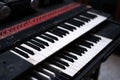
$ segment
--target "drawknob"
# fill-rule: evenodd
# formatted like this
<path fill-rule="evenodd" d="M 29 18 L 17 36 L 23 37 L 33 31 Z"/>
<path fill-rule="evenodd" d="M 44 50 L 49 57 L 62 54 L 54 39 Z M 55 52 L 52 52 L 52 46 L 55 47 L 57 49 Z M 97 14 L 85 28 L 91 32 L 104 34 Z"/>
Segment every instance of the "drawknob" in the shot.
<path fill-rule="evenodd" d="M 11 11 L 11 9 L 7 6 L 4 4 L 6 3 L 0 2 L 0 20 L 2 20 L 9 16 Z"/>

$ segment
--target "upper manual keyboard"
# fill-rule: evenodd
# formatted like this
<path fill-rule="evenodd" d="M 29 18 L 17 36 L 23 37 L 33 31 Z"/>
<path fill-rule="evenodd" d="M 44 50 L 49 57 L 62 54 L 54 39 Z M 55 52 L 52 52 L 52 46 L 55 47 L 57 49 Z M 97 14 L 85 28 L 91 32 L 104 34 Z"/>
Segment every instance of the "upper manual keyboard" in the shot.
<path fill-rule="evenodd" d="M 97 25 L 106 20 L 106 17 L 104 17 L 95 13 L 88 11 L 86 12 L 85 12 L 81 14 L 77 15 L 70 19 L 69 19 L 62 23 L 57 25 L 45 32 L 41 34 L 39 34 L 33 38 L 21 44 L 10 50 L 10 52 L 17 55 L 31 63 L 35 65 L 42 61 L 62 48 L 71 42 L 87 32 L 92 29 Z"/>

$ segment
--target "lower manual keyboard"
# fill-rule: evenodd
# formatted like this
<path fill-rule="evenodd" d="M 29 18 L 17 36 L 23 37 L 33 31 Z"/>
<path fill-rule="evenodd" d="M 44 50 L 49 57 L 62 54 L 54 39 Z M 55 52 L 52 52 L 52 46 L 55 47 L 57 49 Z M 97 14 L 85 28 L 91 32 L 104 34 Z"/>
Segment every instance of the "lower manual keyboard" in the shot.
<path fill-rule="evenodd" d="M 37 68 L 38 69 L 33 70 L 29 75 L 29 77 L 25 77 L 28 79 L 26 80 L 55 80 L 53 79 L 58 80 L 66 80 L 70 78 L 68 77 L 72 77 L 79 71 L 89 62 L 103 50 L 103 49 L 113 40 L 99 35 L 93 34 L 94 35 L 89 34 L 91 35 L 86 35 L 75 41 L 74 42 L 52 56 L 45 61 L 44 61 L 42 65 L 38 65 Z"/>

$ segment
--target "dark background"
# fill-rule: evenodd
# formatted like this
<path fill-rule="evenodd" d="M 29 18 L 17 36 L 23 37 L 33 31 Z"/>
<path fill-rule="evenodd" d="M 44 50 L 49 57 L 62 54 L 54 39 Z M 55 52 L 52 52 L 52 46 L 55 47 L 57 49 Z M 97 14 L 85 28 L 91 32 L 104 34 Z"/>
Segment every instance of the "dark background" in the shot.
<path fill-rule="evenodd" d="M 98 10 L 102 10 L 104 12 L 111 14 L 114 20 L 120 21 L 120 0 L 79 0 L 80 2 L 85 4 L 90 5 L 94 8 Z"/>

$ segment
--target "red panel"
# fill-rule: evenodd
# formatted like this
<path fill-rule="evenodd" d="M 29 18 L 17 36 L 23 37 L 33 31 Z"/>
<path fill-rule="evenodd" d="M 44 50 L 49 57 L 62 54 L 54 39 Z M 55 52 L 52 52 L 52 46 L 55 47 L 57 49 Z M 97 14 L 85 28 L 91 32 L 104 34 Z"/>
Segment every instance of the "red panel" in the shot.
<path fill-rule="evenodd" d="M 72 10 L 80 6 L 81 5 L 77 3 L 73 3 L 68 5 L 57 9 L 49 12 L 42 15 L 40 15 L 25 21 L 12 26 L 10 26 L 10 27 L 3 30 L 0 30 L 0 39 L 2 39 L 6 37 L 14 34 L 23 30 L 27 29 L 31 27 L 34 27 L 36 25 L 46 21 L 60 15 Z"/>

